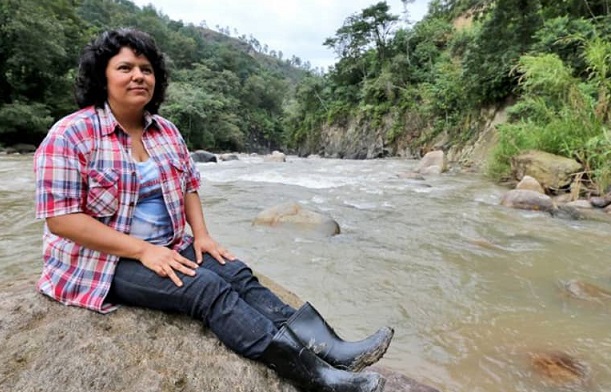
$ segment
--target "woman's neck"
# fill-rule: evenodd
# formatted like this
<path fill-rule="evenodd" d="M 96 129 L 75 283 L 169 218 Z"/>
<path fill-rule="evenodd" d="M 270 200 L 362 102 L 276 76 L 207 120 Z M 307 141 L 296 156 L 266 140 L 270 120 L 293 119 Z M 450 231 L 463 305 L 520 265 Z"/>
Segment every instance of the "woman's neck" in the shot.
<path fill-rule="evenodd" d="M 121 126 L 127 133 L 131 134 L 135 132 L 139 133 L 143 130 L 144 126 L 144 109 L 136 110 L 129 108 L 119 110 L 111 105 L 111 110 L 115 118 Z"/>

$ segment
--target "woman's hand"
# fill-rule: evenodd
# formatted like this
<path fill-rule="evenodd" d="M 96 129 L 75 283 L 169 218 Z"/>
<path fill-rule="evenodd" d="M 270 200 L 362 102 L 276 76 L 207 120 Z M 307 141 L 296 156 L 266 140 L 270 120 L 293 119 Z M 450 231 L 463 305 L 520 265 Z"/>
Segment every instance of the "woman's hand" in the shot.
<path fill-rule="evenodd" d="M 198 264 L 201 264 L 203 259 L 202 255 L 207 252 L 221 264 L 225 264 L 227 259 L 230 261 L 235 260 L 235 256 L 230 252 L 221 246 L 208 235 L 203 235 L 201 236 L 195 237 L 193 246 L 195 251 L 196 259 Z"/>
<path fill-rule="evenodd" d="M 149 245 L 144 250 L 139 260 L 145 266 L 153 271 L 158 275 L 162 277 L 169 277 L 178 287 L 182 287 L 183 283 L 175 272 L 178 271 L 186 275 L 191 276 L 195 276 L 195 270 L 198 268 L 197 264 L 182 256 L 178 252 L 162 246 L 153 245 Z"/>

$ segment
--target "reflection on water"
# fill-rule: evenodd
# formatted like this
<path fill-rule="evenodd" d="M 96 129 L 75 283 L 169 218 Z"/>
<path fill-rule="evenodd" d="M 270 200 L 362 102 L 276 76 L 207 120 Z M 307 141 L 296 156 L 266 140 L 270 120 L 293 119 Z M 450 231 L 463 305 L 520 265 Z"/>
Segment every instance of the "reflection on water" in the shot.
<path fill-rule="evenodd" d="M 497 205 L 505 190 L 471 174 L 448 174 L 420 181 L 397 178 L 398 173 L 411 170 L 416 162 L 398 159 L 362 161 L 290 158 L 287 163 L 268 163 L 257 157 L 242 157 L 237 161 L 198 165 L 204 179 L 201 194 L 209 228 L 217 240 L 259 270 L 316 305 L 345 338 L 356 339 L 387 323 L 395 327 L 396 337 L 382 363 L 443 391 L 502 392 L 611 391 L 611 336 L 609 329 L 611 301 L 579 299 L 564 290 L 564 282 L 576 280 L 611 292 L 611 227 L 608 223 L 558 220 L 541 213 L 510 210 Z M 41 224 L 33 219 L 33 180 L 30 157 L 0 157 L 0 201 L 3 213 L 0 219 L 0 271 L 5 277 L 39 270 Z M 341 226 L 342 234 L 329 239 L 251 225 L 252 220 L 262 209 L 291 200 L 332 216 Z M 533 357 L 550 352 L 563 352 L 584 365 L 585 382 L 557 384 L 534 372 Z"/>

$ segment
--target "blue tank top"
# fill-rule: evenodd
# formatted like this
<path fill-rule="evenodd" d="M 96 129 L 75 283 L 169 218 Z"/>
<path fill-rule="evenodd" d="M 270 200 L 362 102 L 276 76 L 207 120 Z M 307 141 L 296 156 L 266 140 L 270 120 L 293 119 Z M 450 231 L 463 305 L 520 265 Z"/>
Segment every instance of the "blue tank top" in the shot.
<path fill-rule="evenodd" d="M 130 234 L 153 244 L 160 245 L 168 245 L 172 239 L 173 235 L 171 219 L 164 201 L 161 186 L 160 172 L 154 160 L 149 158 L 146 162 L 136 162 L 136 166 L 140 185 L 138 199 L 133 216 Z"/>

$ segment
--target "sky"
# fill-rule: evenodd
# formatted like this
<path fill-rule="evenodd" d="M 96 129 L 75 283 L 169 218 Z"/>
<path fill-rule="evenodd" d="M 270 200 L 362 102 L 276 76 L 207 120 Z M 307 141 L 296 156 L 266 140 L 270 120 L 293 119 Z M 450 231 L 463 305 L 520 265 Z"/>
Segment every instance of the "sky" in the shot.
<path fill-rule="evenodd" d="M 381 0 L 222 0 L 218 1 L 202 0 L 132 0 L 136 5 L 141 6 L 150 4 L 173 20 L 180 20 L 198 25 L 204 20 L 209 28 L 216 30 L 216 26 L 230 27 L 233 37 L 244 34 L 248 36 L 253 35 L 262 45 L 267 44 L 270 50 L 283 51 L 283 58 L 290 58 L 294 55 L 301 58 L 302 62 L 310 61 L 312 68 L 319 67 L 324 70 L 335 63 L 336 57 L 332 50 L 322 44 L 327 38 L 335 36 L 336 32 L 343 24 L 346 18 L 376 3 Z M 413 22 L 420 20 L 427 13 L 429 0 L 416 0 L 408 6 L 409 20 Z M 387 0 L 391 14 L 403 17 L 404 6 L 400 0 Z M 234 28 L 239 32 L 236 36 Z"/>

